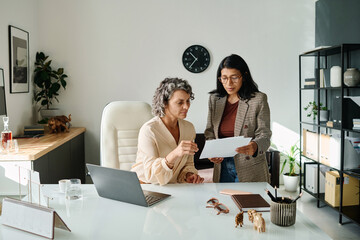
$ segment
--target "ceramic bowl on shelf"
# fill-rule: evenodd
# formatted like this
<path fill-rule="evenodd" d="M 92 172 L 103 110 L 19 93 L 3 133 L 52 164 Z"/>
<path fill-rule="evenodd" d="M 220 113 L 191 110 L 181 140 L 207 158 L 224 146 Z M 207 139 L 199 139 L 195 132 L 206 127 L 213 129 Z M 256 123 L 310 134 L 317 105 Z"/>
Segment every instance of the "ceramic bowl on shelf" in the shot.
<path fill-rule="evenodd" d="M 360 85 L 360 71 L 356 68 L 348 68 L 346 72 L 345 70 L 344 77 L 344 84 L 349 87 L 356 86 Z"/>

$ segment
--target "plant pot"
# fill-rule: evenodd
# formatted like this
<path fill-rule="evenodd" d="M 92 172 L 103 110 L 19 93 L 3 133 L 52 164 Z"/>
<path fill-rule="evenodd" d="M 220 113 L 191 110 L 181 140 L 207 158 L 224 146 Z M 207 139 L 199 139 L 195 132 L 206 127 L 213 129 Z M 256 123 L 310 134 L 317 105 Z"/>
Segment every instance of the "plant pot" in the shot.
<path fill-rule="evenodd" d="M 53 109 L 42 109 L 40 110 L 40 114 L 42 118 L 43 119 L 61 115 L 61 113 L 60 109 L 56 108 L 51 108 Z"/>
<path fill-rule="evenodd" d="M 320 110 L 320 116 L 319 114 L 320 118 L 320 122 L 323 122 L 328 121 L 329 111 L 327 110 Z"/>
<path fill-rule="evenodd" d="M 291 176 L 284 174 L 283 173 L 283 178 L 284 182 L 285 190 L 289 192 L 293 192 L 297 191 L 299 180 L 299 176 Z"/>

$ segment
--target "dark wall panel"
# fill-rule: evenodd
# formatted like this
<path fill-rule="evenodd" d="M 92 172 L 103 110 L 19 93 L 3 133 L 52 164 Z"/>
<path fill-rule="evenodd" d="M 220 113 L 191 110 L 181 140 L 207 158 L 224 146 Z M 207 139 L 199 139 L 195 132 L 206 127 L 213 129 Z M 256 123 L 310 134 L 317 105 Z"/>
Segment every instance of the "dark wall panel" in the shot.
<path fill-rule="evenodd" d="M 320 0 L 316 2 L 316 7 L 315 46 L 329 46 L 338 45 L 344 43 L 360 43 L 360 0 Z"/>

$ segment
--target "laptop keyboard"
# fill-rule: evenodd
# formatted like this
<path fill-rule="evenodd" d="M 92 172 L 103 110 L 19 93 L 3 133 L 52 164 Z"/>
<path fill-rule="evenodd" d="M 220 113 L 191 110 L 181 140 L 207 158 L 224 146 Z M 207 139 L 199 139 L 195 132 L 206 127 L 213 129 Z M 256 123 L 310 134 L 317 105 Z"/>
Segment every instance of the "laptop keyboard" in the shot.
<path fill-rule="evenodd" d="M 156 203 L 162 199 L 162 197 L 154 196 L 156 195 L 146 194 L 145 196 L 146 200 L 149 205 L 150 206 Z"/>

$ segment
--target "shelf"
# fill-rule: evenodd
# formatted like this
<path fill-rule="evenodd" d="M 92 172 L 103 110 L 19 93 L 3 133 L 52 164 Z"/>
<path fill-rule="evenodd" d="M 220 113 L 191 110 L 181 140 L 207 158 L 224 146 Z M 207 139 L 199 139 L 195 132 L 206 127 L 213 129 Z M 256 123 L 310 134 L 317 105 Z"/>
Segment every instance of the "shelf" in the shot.
<path fill-rule="evenodd" d="M 360 169 L 354 169 L 352 170 L 344 170 L 343 172 L 348 175 L 355 178 L 360 180 Z"/>
<path fill-rule="evenodd" d="M 341 131 L 341 130 L 349 132 L 358 133 L 360 133 L 360 130 L 357 130 L 345 128 L 329 127 L 324 124 L 311 123 L 309 122 L 301 121 L 300 124 L 304 124 L 313 126 L 318 127 L 330 129 Z"/>
<path fill-rule="evenodd" d="M 326 203 L 328 206 L 328 204 L 325 200 L 325 194 L 323 193 L 319 193 L 319 197 L 317 193 L 314 193 L 310 191 L 303 186 L 302 185 L 302 190 L 303 190 L 309 194 L 322 202 Z"/>
<path fill-rule="evenodd" d="M 359 225 L 360 225 L 360 206 L 343 206 L 342 209 L 342 214 L 351 220 L 355 223 Z M 339 210 L 338 206 L 337 208 L 334 208 L 338 210 Z"/>
<path fill-rule="evenodd" d="M 300 55 L 302 57 L 321 56 L 329 56 L 339 54 L 341 53 L 342 47 L 344 48 L 344 52 L 348 51 L 352 51 L 359 50 L 360 48 L 360 44 L 344 44 L 340 45 L 329 47 L 311 50 Z"/>
<path fill-rule="evenodd" d="M 358 59 L 358 55 L 360 48 L 360 44 L 342 44 L 337 46 L 327 47 L 322 46 L 303 53 L 299 55 L 299 86 L 299 90 L 300 134 L 301 138 L 303 129 L 308 128 L 315 133 L 317 141 L 317 156 L 318 160 L 313 159 L 301 154 L 300 157 L 300 164 L 317 164 L 317 166 L 325 166 L 331 169 L 339 172 L 339 174 L 345 174 L 360 180 L 360 169 L 348 170 L 339 170 L 341 165 L 344 166 L 345 157 L 344 148 L 344 139 L 349 133 L 360 134 L 360 129 L 352 129 L 352 122 L 347 120 L 358 117 L 352 114 L 357 111 L 347 111 L 344 104 L 344 100 L 347 95 L 358 95 L 360 86 L 349 87 L 342 83 L 340 87 L 333 87 L 326 85 L 328 87 L 320 87 L 320 85 L 316 85 L 312 88 L 305 88 L 304 82 L 302 76 L 302 61 L 306 59 L 302 57 L 311 57 L 315 58 L 313 70 L 318 81 L 321 73 L 317 66 L 326 66 L 328 74 L 333 63 L 341 64 L 342 72 L 347 67 L 358 67 L 358 61 L 351 61 L 351 57 Z M 334 119 L 341 120 L 342 124 L 331 127 L 326 126 L 326 122 L 320 122 L 318 117 L 312 123 L 310 118 L 308 119 L 302 117 L 302 98 L 307 99 L 307 93 L 313 94 L 314 101 L 319 102 L 326 100 L 326 106 L 333 106 L 333 110 L 337 110 L 339 101 L 333 102 L 334 96 L 341 96 L 341 105 L 345 110 L 339 109 L 342 116 L 338 116 Z M 325 133 L 339 134 L 337 132 L 327 131 L 330 130 L 340 131 L 341 135 L 340 156 L 340 166 L 335 167 L 329 166 L 320 162 L 320 134 Z M 352 206 L 342 206 L 340 211 L 340 207 L 333 207 L 325 201 L 325 193 L 313 193 L 305 188 L 302 178 L 300 180 L 300 187 L 306 192 L 317 199 L 318 203 L 321 202 L 338 212 L 339 216 L 339 223 L 343 223 L 341 216 L 348 218 L 355 223 L 360 225 L 360 205 Z M 352 51 L 358 51 L 355 55 L 351 54 Z M 305 173 L 301 168 L 300 174 Z M 355 62 L 357 66 L 351 66 Z M 311 146 L 312 148 L 316 144 L 315 142 Z M 332 61 L 336 58 L 339 61 Z M 324 144 L 330 144 L 325 141 Z M 344 80 L 342 75 L 341 79 Z M 342 94 L 338 93 L 339 90 Z"/>
<path fill-rule="evenodd" d="M 360 225 L 360 206 L 343 206 L 342 209 L 342 214 L 359 225 Z M 338 212 L 339 212 L 339 207 L 333 207 L 326 202 L 325 199 L 325 194 L 320 192 L 319 197 L 317 193 L 313 193 L 302 186 L 302 190 L 306 192 L 310 195 L 322 202 L 332 209 Z"/>
<path fill-rule="evenodd" d="M 343 130 L 349 132 L 360 133 L 360 130 L 357 130 L 344 128 Z"/>
<path fill-rule="evenodd" d="M 337 130 L 339 130 L 340 132 L 341 128 L 331 127 L 326 126 L 325 122 L 324 124 L 321 124 L 313 123 L 302 121 L 301 120 L 300 124 L 304 124 L 313 126 L 318 127 L 330 129 Z M 353 130 L 345 130 L 348 131 L 355 131 Z"/>
<path fill-rule="evenodd" d="M 327 165 L 316 160 L 308 157 L 305 155 L 301 155 L 301 157 L 306 159 L 310 161 L 306 161 L 308 162 L 312 162 L 317 163 L 324 166 L 329 167 L 329 168 L 340 172 L 340 170 L 334 167 Z"/>
<path fill-rule="evenodd" d="M 303 87 L 299 89 L 302 90 L 340 90 L 343 88 L 339 87 L 322 87 L 306 88 Z M 360 89 L 360 86 L 354 86 L 352 87 L 344 86 L 343 89 Z"/>

